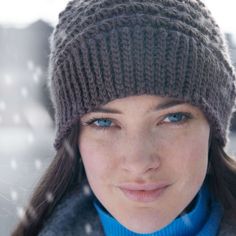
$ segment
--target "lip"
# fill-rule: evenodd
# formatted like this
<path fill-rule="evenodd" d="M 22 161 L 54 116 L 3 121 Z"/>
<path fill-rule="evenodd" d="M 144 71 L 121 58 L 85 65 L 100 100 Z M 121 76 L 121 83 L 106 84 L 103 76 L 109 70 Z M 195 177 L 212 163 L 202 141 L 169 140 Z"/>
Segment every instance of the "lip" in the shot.
<path fill-rule="evenodd" d="M 145 184 L 129 183 L 124 183 L 120 185 L 119 184 L 119 188 L 126 197 L 133 201 L 144 202 L 151 202 L 157 200 L 158 198 L 165 190 L 169 185 L 170 184 L 162 183 L 149 183 Z"/>

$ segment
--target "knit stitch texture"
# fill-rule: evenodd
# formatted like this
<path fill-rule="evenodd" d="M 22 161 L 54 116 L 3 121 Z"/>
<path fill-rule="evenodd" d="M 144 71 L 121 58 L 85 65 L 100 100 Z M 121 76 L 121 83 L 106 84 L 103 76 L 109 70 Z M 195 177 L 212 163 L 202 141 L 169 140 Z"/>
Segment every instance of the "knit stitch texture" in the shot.
<path fill-rule="evenodd" d="M 231 116 L 234 108 L 236 95 L 235 74 L 230 61 L 223 35 L 211 15 L 202 2 L 198 0 L 85 0 L 74 0 L 69 2 L 65 10 L 59 14 L 59 21 L 52 34 L 50 42 L 51 50 L 49 68 L 49 84 L 53 103 L 55 108 L 56 132 L 55 148 L 59 149 L 74 124 L 78 123 L 81 116 L 97 107 L 118 98 L 122 98 L 127 96 L 148 94 L 153 95 L 166 96 L 185 101 L 200 108 L 208 120 L 213 130 L 215 136 L 223 146 L 226 144 Z"/>

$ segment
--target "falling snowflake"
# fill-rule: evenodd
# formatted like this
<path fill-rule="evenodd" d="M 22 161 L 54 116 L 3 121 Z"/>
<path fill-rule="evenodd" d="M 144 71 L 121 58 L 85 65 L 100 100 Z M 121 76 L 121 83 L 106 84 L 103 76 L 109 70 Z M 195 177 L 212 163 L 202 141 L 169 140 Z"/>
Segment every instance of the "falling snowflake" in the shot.
<path fill-rule="evenodd" d="M 5 73 L 4 78 L 5 83 L 7 86 L 11 86 L 13 84 L 13 80 L 11 76 L 12 75 L 6 74 Z"/>
<path fill-rule="evenodd" d="M 17 162 L 15 160 L 11 160 L 10 164 L 12 169 L 15 170 L 16 170 L 18 166 L 17 167 Z"/>
<path fill-rule="evenodd" d="M 13 201 L 17 201 L 18 199 L 18 193 L 16 191 L 12 190 L 11 189 L 10 196 L 11 194 L 11 198 Z"/>
<path fill-rule="evenodd" d="M 39 77 L 38 73 L 35 72 L 33 75 L 33 79 L 35 83 L 38 83 L 39 81 Z"/>
<path fill-rule="evenodd" d="M 81 1 L 74 1 L 73 4 L 74 2 L 74 7 L 77 8 L 81 7 L 83 3 L 84 6 L 86 3 L 86 2 L 84 2 L 80 0 Z M 88 4 L 89 3 L 87 3 L 87 4 Z"/>
<path fill-rule="evenodd" d="M 84 185 L 83 190 L 84 195 L 88 195 L 86 196 L 90 195 L 91 191 L 89 186 L 88 185 Z"/>
<path fill-rule="evenodd" d="M 47 192 L 46 194 L 46 198 L 47 202 L 51 203 L 52 201 L 53 203 L 54 198 L 52 193 L 51 192 Z"/>
<path fill-rule="evenodd" d="M 35 67 L 34 62 L 32 60 L 28 60 L 27 62 L 27 66 L 28 70 L 33 71 Z"/>
<path fill-rule="evenodd" d="M 35 140 L 34 135 L 31 133 L 30 132 L 27 136 L 27 140 L 29 144 L 32 144 Z"/>
<path fill-rule="evenodd" d="M 19 124 L 21 122 L 21 118 L 19 114 L 14 114 L 13 116 L 13 120 L 14 124 Z"/>
<path fill-rule="evenodd" d="M 63 41 L 67 39 L 67 33 L 63 30 L 61 30 L 58 35 L 59 38 Z"/>
<path fill-rule="evenodd" d="M 188 216 L 185 214 L 184 213 L 181 217 L 184 222 L 186 225 L 187 226 L 192 227 L 193 225 L 189 217 L 190 216 Z"/>
<path fill-rule="evenodd" d="M 85 230 L 86 234 L 91 234 L 92 230 L 92 228 L 91 224 L 87 223 L 85 226 Z"/>
<path fill-rule="evenodd" d="M 20 91 L 22 96 L 25 98 L 29 97 L 28 96 L 28 89 L 26 87 L 22 87 Z"/>
<path fill-rule="evenodd" d="M 28 209 L 29 214 L 32 219 L 36 219 L 37 218 L 37 214 L 35 210 L 32 206 L 29 206 Z"/>
<path fill-rule="evenodd" d="M 26 219 L 25 218 L 25 212 L 24 208 L 20 207 L 17 207 L 17 216 L 22 220 Z"/>
<path fill-rule="evenodd" d="M 6 109 L 6 103 L 4 101 L 0 101 L 0 110 L 3 111 Z"/>
<path fill-rule="evenodd" d="M 35 70 L 34 69 L 33 79 L 35 83 L 38 83 L 39 82 L 41 75 L 42 77 L 43 72 L 40 66 L 37 66 Z"/>
<path fill-rule="evenodd" d="M 40 170 L 42 166 L 42 164 L 41 160 L 37 159 L 36 158 L 34 165 L 35 163 L 35 168 L 38 170 Z"/>

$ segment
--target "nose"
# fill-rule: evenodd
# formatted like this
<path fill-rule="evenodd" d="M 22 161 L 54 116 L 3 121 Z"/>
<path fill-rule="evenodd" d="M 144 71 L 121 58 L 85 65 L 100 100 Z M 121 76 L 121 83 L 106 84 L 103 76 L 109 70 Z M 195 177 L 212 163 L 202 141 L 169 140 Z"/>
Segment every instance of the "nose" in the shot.
<path fill-rule="evenodd" d="M 160 157 L 158 153 L 158 148 L 156 144 L 154 142 L 151 136 L 149 135 L 144 136 L 143 134 L 141 135 L 136 134 L 136 135 L 131 136 L 127 137 L 126 142 L 123 146 L 122 150 L 122 166 L 124 170 L 129 172 L 135 175 L 140 175 L 149 172 L 157 170 L 160 166 L 160 161 L 161 161 Z"/>

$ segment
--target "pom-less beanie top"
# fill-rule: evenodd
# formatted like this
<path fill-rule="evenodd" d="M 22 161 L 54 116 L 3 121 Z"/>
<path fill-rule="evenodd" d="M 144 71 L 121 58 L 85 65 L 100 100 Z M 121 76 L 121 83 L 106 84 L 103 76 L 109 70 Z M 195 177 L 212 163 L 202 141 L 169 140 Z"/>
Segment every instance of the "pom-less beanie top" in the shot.
<path fill-rule="evenodd" d="M 202 2 L 197 0 L 75 0 L 69 2 L 66 9 L 59 14 L 59 21 L 50 39 L 51 52 L 49 66 L 49 84 L 53 103 L 55 108 L 56 132 L 55 148 L 59 149 L 74 124 L 78 123 L 81 116 L 99 106 L 118 98 L 122 98 L 127 96 L 148 94 L 152 95 L 167 96 L 185 101 L 200 108 L 208 119 L 215 137 L 224 147 L 226 143 L 230 120 L 234 107 L 236 94 L 235 83 L 235 74 L 230 61 L 223 35 L 211 15 Z"/>

